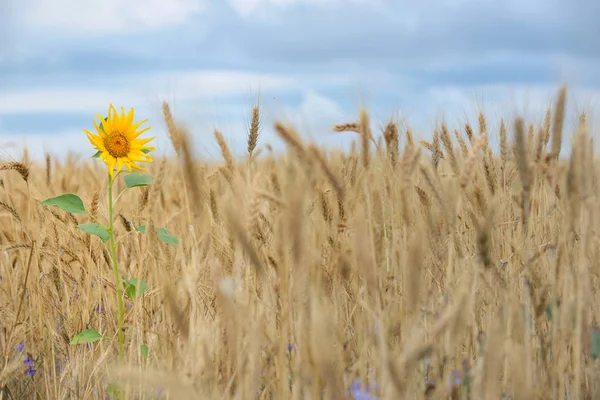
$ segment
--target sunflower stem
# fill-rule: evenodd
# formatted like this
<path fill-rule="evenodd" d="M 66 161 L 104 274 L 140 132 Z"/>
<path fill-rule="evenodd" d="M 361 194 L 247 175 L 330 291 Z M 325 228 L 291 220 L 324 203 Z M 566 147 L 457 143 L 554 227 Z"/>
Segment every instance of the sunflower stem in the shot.
<path fill-rule="evenodd" d="M 124 338 L 123 327 L 124 317 L 123 294 L 120 277 L 118 269 L 116 249 L 116 243 L 114 235 L 113 200 L 112 191 L 114 180 L 109 173 L 108 195 L 109 205 L 109 228 L 108 230 L 110 238 L 111 255 L 115 280 L 119 312 L 118 329 L 119 353 L 122 361 L 124 361 Z"/>

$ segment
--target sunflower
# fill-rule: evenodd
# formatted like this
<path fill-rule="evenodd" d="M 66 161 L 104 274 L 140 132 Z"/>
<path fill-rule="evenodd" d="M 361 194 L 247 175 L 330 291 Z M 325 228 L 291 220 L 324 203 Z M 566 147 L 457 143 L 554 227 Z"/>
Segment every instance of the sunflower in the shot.
<path fill-rule="evenodd" d="M 136 162 L 153 162 L 153 158 L 145 153 L 157 150 L 153 147 L 145 145 L 156 137 L 137 139 L 142 133 L 152 128 L 148 127 L 138 130 L 141 124 L 148 121 L 147 119 L 133 124 L 134 111 L 133 107 L 126 116 L 125 111 L 121 106 L 121 115 L 119 115 L 111 103 L 108 112 L 108 117 L 104 118 L 98 114 L 96 114 L 100 119 L 100 127 L 96 121 L 93 121 L 98 135 L 92 133 L 84 129 L 85 132 L 90 142 L 100 153 L 98 157 L 107 164 L 110 176 L 114 177 L 115 165 L 118 173 L 126 166 L 131 173 L 133 167 L 139 170 L 145 171 L 146 169 L 140 166 L 136 165 Z"/>

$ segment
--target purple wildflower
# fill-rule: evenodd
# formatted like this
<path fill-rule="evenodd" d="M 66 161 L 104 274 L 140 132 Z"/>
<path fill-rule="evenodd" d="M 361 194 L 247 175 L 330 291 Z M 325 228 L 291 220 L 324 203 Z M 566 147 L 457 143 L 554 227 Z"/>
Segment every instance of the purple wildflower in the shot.
<path fill-rule="evenodd" d="M 26 360 L 25 358 L 24 364 L 28 366 L 26 373 L 31 376 L 33 376 L 36 372 L 37 370 L 33 368 L 35 361 L 35 359 L 34 361 L 28 353 Z"/>
<path fill-rule="evenodd" d="M 370 385 L 368 384 L 363 387 L 362 383 L 360 379 L 355 379 L 353 383 L 349 387 L 350 391 L 349 395 L 352 399 L 357 400 L 379 400 L 379 397 L 371 393 L 371 391 L 376 389 L 376 385 Z"/>
<path fill-rule="evenodd" d="M 460 371 L 456 369 L 455 369 L 451 371 L 450 385 L 453 386 L 460 386 L 462 382 Z"/>
<path fill-rule="evenodd" d="M 23 342 L 22 340 L 16 348 L 16 351 L 19 352 L 23 352 L 25 347 Z"/>

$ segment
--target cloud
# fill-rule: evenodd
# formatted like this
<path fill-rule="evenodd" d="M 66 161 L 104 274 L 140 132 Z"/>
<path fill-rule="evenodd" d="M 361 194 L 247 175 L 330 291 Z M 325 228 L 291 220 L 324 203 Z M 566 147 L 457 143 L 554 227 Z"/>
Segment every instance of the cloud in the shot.
<path fill-rule="evenodd" d="M 3 131 L 0 137 L 0 145 L 3 154 L 7 154 L 11 157 L 18 160 L 23 154 L 23 149 L 27 149 L 28 154 L 31 160 L 35 162 L 43 162 L 46 152 L 59 157 L 64 157 L 71 152 L 80 152 L 85 154 L 86 146 L 89 150 L 89 144 L 85 145 L 87 140 L 85 134 L 81 131 L 70 130 L 57 132 L 50 135 L 46 132 L 23 132 L 19 131 L 11 132 Z"/>
<path fill-rule="evenodd" d="M 302 100 L 297 107 L 288 107 L 283 113 L 289 117 L 290 121 L 312 133 L 313 135 L 320 131 L 326 130 L 343 118 L 345 113 L 339 103 L 329 97 L 311 90 L 304 92 Z"/>
<path fill-rule="evenodd" d="M 23 19 L 26 24 L 40 28 L 49 28 L 63 34 L 85 34 L 130 33 L 171 26 L 183 23 L 206 9 L 206 4 L 204 0 L 171 0 L 167 1 L 155 0 L 88 0 L 84 2 L 76 0 L 55 0 L 50 2 L 45 0 L 24 0 L 21 7 L 28 8 Z"/>
<path fill-rule="evenodd" d="M 156 73 L 136 75 L 112 83 L 110 80 L 93 85 L 78 83 L 38 86 L 31 88 L 6 91 L 0 94 L 0 115 L 51 112 L 59 113 L 88 112 L 95 110 L 103 110 L 108 104 L 117 102 L 123 104 L 142 104 L 151 98 L 163 100 L 168 97 L 171 90 L 178 101 L 194 101 L 203 100 L 208 101 L 254 93 L 284 93 L 288 91 L 299 90 L 308 85 L 321 83 L 323 87 L 339 85 L 345 81 L 341 76 L 311 76 L 280 74 L 264 74 L 240 71 L 166 71 Z M 127 81 L 126 85 L 121 81 Z"/>
<path fill-rule="evenodd" d="M 316 7 L 333 6 L 347 6 L 350 4 L 361 3 L 366 4 L 367 0 L 228 0 L 228 4 L 238 13 L 243 17 L 254 16 L 257 11 L 266 8 L 282 10 L 294 5 L 305 4 Z M 368 0 L 371 7 L 372 7 L 381 3 L 379 0 Z"/>
<path fill-rule="evenodd" d="M 375 7 L 365 3 L 351 3 L 327 7 L 297 2 L 294 6 L 268 14 L 269 18 L 256 19 L 248 18 L 237 21 L 236 29 L 212 37 L 213 43 L 237 42 L 240 51 L 256 60 L 283 61 L 305 64 L 345 60 L 370 65 L 384 61 L 393 62 L 395 67 L 408 64 L 414 67 L 427 60 L 453 59 L 463 64 L 468 64 L 487 54 L 510 51 L 519 54 L 537 54 L 544 55 L 564 53 L 584 57 L 600 57 L 600 51 L 596 39 L 600 30 L 590 15 L 600 15 L 600 3 L 593 0 L 577 0 L 571 3 L 551 1 L 538 6 L 536 2 L 501 2 L 466 0 L 460 3 L 438 0 L 429 2 L 386 1 Z"/>
<path fill-rule="evenodd" d="M 0 48 L 0 137 L 21 135 L 51 141 L 58 136 L 79 135 L 80 130 L 111 103 L 135 108 L 138 115 L 160 120 L 162 99 L 170 102 L 178 117 L 192 126 L 201 147 L 208 143 L 212 150 L 214 125 L 230 136 L 234 148 L 243 152 L 250 106 L 260 92 L 265 115 L 264 140 L 276 139 L 270 125 L 273 119 L 287 117 L 306 135 L 334 145 L 346 140 L 327 132 L 330 124 L 355 118 L 359 107 L 364 104 L 373 114 L 375 128 L 397 111 L 407 116 L 416 133 L 429 136 L 438 115 L 455 124 L 468 115 L 472 119 L 480 105 L 496 119 L 503 112 L 533 114 L 534 109 L 543 113 L 563 80 L 570 84 L 569 98 L 583 105 L 593 104 L 600 90 L 600 49 L 596 40 L 600 32 L 595 16 L 600 15 L 600 3 L 594 0 L 548 1 L 435 0 L 420 2 L 381 0 L 259 0 L 215 2 L 204 0 L 175 0 L 168 2 L 132 0 L 90 0 L 83 6 L 74 0 L 9 0 L 0 2 L 0 24 L 10 15 Z M 79 142 L 57 142 L 57 149 L 67 145 L 76 149 Z"/>

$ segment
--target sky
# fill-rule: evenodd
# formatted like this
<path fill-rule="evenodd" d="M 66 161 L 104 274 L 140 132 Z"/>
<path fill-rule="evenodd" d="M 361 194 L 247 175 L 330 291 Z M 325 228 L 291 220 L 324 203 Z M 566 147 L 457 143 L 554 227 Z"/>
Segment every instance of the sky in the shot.
<path fill-rule="evenodd" d="M 538 123 L 562 84 L 568 84 L 569 111 L 585 111 L 596 117 L 600 88 L 600 23 L 600 3 L 596 0 L 424 0 L 420 2 L 375 0 L 0 0 L 0 147 L 27 146 L 31 159 L 42 160 L 46 151 L 62 157 L 71 151 L 86 156 L 94 153 L 82 129 L 92 129 L 96 113 L 106 115 L 109 105 L 135 109 L 137 119 L 149 119 L 158 154 L 173 154 L 160 111 L 163 100 L 171 105 L 175 118 L 189 127 L 198 156 L 209 158 L 220 157 L 213 130 L 219 128 L 237 155 L 244 156 L 251 107 L 259 97 L 264 117 L 259 147 L 270 144 L 277 149 L 283 146 L 272 130 L 274 120 L 292 122 L 307 139 L 328 146 L 346 146 L 356 136 L 330 132 L 332 124 L 355 121 L 362 106 L 369 111 L 376 131 L 393 116 L 424 139 L 430 138 L 437 122 L 446 121 L 452 130 L 469 121 L 475 125 L 478 110 L 487 113 L 492 145 L 496 140 L 499 117 L 510 119 L 518 115 Z M 577 118 L 570 114 L 566 128 L 571 130 Z"/>

